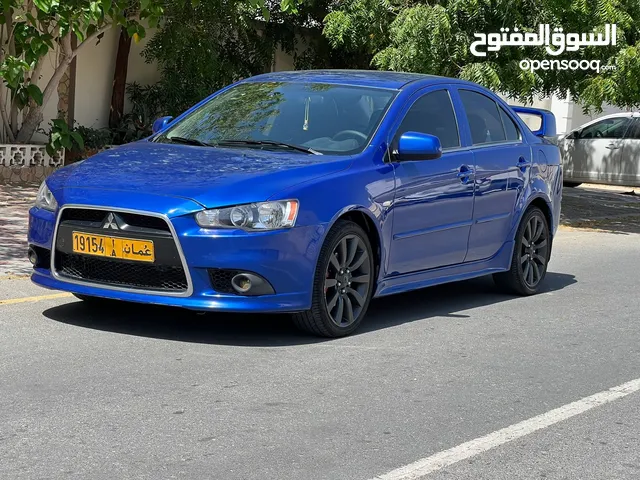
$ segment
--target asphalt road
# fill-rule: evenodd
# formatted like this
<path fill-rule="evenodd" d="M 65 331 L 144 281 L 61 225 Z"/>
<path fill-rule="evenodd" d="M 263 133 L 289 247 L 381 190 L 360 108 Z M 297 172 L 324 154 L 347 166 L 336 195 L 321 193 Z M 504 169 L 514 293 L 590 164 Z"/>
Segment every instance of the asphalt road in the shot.
<path fill-rule="evenodd" d="M 497 294 L 490 279 L 480 279 L 377 300 L 363 329 L 350 338 L 326 341 L 298 334 L 283 316 L 196 315 L 186 311 L 113 304 L 94 310 L 71 297 L 33 298 L 17 303 L 3 300 L 53 294 L 19 279 L 0 280 L 0 479 L 297 479 L 369 479 L 626 382 L 640 378 L 640 297 L 637 290 L 640 267 L 640 235 L 563 231 L 557 239 L 544 293 L 528 299 Z M 435 471 L 428 479 L 636 479 L 640 477 L 640 393 L 632 393 Z"/>

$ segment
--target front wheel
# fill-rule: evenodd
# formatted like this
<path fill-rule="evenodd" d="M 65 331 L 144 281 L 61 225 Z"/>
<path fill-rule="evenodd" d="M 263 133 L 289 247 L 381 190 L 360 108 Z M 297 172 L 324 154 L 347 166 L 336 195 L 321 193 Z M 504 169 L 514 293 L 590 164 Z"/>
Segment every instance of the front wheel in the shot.
<path fill-rule="evenodd" d="M 350 221 L 339 220 L 329 233 L 321 249 L 315 274 L 312 295 L 312 307 L 309 311 L 293 314 L 293 320 L 298 328 L 316 335 L 328 337 L 340 337 L 350 334 L 358 327 L 366 313 L 373 290 L 375 269 L 374 258 L 371 245 L 366 233 L 359 225 Z"/>
<path fill-rule="evenodd" d="M 522 295 L 531 295 L 537 293 L 546 274 L 548 261 L 550 257 L 550 238 L 548 222 L 542 211 L 537 207 L 532 206 L 526 212 L 517 230 L 510 271 L 494 274 L 494 281 L 501 288 L 510 292 Z"/>

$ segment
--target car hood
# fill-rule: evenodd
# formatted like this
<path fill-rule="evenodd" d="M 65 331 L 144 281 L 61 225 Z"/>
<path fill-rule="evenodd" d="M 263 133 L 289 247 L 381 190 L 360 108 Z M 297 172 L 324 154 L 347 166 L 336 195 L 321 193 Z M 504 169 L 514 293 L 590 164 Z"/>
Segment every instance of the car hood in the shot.
<path fill-rule="evenodd" d="M 351 157 L 335 157 L 286 152 L 265 151 L 254 149 L 218 148 L 165 144 L 142 141 L 108 150 L 76 164 L 63 168 L 50 177 L 48 184 L 52 191 L 75 188 L 109 190 L 173 196 L 191 199 L 208 208 L 265 200 L 288 187 L 348 168 L 352 161 Z"/>

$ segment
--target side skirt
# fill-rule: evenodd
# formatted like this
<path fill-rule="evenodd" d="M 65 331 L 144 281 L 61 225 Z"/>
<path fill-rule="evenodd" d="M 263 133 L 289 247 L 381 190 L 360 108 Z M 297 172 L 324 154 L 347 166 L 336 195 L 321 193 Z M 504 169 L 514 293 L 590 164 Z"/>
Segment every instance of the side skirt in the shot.
<path fill-rule="evenodd" d="M 379 281 L 374 297 L 380 297 L 446 283 L 469 279 L 508 270 L 510 266 L 514 243 L 512 240 L 504 244 L 494 256 L 488 259 L 438 268 L 402 275 L 387 277 Z"/>

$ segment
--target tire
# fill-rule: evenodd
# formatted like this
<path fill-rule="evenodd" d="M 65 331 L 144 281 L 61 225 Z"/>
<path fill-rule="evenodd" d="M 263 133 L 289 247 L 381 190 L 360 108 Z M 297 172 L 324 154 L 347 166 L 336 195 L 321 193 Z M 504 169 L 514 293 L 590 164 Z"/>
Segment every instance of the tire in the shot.
<path fill-rule="evenodd" d="M 574 188 L 579 186 L 583 183 L 581 182 L 575 182 L 565 181 L 564 183 L 563 181 L 563 186 L 569 188 Z"/>
<path fill-rule="evenodd" d="M 335 338 L 350 334 L 358 328 L 367 311 L 375 283 L 375 269 L 374 256 L 368 236 L 360 226 L 353 222 L 339 219 L 328 234 L 320 252 L 316 268 L 312 290 L 312 306 L 310 310 L 293 314 L 293 322 L 299 329 L 318 336 Z"/>
<path fill-rule="evenodd" d="M 551 241 L 548 222 L 543 212 L 537 207 L 531 206 L 525 213 L 516 232 L 515 241 L 510 269 L 505 272 L 498 273 L 493 275 L 494 281 L 499 288 L 510 293 L 522 295 L 532 295 L 538 292 L 546 274 L 551 251 Z"/>

